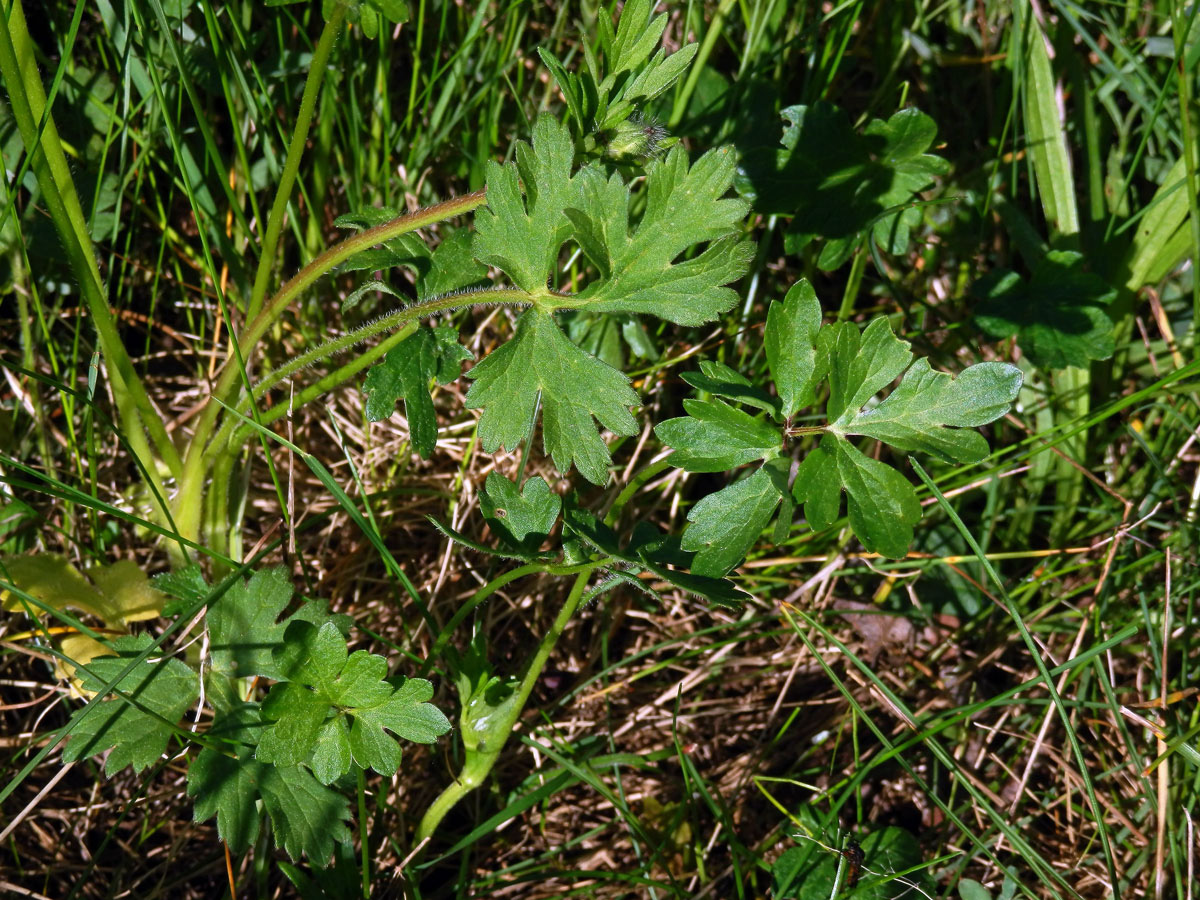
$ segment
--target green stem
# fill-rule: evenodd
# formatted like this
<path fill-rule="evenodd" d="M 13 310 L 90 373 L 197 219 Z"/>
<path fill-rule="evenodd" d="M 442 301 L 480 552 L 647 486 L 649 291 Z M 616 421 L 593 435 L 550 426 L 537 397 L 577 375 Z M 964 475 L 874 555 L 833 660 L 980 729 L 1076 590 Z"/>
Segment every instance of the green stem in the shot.
<path fill-rule="evenodd" d="M 246 317 L 252 320 L 258 313 L 265 297 L 287 208 L 297 176 L 307 141 L 318 96 L 327 71 L 329 58 L 347 12 L 348 4 L 343 0 L 332 9 L 319 38 L 311 62 L 291 139 L 262 242 L 261 252 Z"/>
<path fill-rule="evenodd" d="M 566 567 L 545 563 L 530 563 L 509 571 L 493 579 L 483 586 L 464 604 L 458 609 L 454 615 L 439 632 L 427 657 L 420 676 L 424 677 L 432 666 L 435 659 L 439 657 L 446 644 L 455 631 L 477 607 L 504 586 L 520 578 L 534 574 L 549 574 L 559 576 L 589 574 L 597 568 L 595 562 Z"/>
<path fill-rule="evenodd" d="M 458 777 L 435 799 L 420 821 L 414 839 L 419 844 L 434 833 L 447 813 L 469 793 L 482 784 L 494 766 L 555 646 L 580 603 L 594 565 L 590 565 L 578 573 L 568 597 L 529 663 L 521 683 L 513 699 L 505 704 L 502 720 L 492 727 L 505 737 L 495 745 L 471 754 Z"/>
<path fill-rule="evenodd" d="M 182 470 L 180 457 L 150 400 L 120 339 L 107 300 L 94 249 L 62 145 L 41 84 L 20 0 L 1 0 L 0 7 L 7 21 L 0 28 L 0 73 L 7 88 L 12 111 L 45 202 L 81 288 L 109 372 L 120 423 L 131 448 L 154 483 L 158 496 L 164 496 L 153 453 L 147 440 L 147 432 L 161 460 L 175 476 Z"/>
<path fill-rule="evenodd" d="M 865 270 L 868 252 L 865 242 L 853 255 L 851 269 L 837 316 L 837 322 L 848 321 L 853 312 Z M 872 240 L 871 236 L 867 235 L 867 241 Z"/>
<path fill-rule="evenodd" d="M 1179 107 L 1181 111 L 1181 126 L 1186 170 L 1185 193 L 1188 198 L 1190 229 L 1194 266 L 1200 252 L 1200 199 L 1196 195 L 1197 181 L 1196 156 L 1191 97 L 1191 73 L 1187 71 L 1184 61 L 1186 57 L 1186 37 L 1191 31 L 1196 19 L 1196 10 L 1192 10 L 1186 21 L 1182 20 L 1183 4 L 1173 4 L 1172 22 L 1175 39 L 1178 81 Z M 1191 325 L 1193 352 L 1194 356 L 1200 356 L 1200 343 L 1197 339 L 1198 329 L 1197 319 L 1200 315 L 1200 281 L 1193 276 L 1192 281 L 1193 305 L 1193 319 Z"/>
<path fill-rule="evenodd" d="M 370 858 L 368 842 L 365 777 L 365 771 L 360 767 L 356 767 L 357 785 L 357 801 L 358 805 L 362 887 L 364 900 L 369 900 L 371 893 Z"/>

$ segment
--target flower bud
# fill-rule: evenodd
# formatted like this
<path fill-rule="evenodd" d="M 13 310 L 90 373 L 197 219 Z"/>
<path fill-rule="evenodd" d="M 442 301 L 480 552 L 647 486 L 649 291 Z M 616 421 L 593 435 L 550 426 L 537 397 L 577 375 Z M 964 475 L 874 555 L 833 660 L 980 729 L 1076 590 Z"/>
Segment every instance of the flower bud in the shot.
<path fill-rule="evenodd" d="M 667 130 L 652 118 L 645 118 L 638 114 L 634 115 L 617 125 L 607 140 L 605 155 L 618 161 L 647 160 L 657 157 L 663 149 L 663 143 L 667 136 Z"/>

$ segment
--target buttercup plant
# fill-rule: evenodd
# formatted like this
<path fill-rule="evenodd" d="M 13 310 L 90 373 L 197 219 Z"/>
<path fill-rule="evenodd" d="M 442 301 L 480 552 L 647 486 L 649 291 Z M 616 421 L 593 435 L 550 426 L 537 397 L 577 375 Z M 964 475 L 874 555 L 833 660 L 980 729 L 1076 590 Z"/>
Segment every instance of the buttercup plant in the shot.
<path fill-rule="evenodd" d="M 155 766 L 174 738 L 197 750 L 186 777 L 198 821 L 215 818 L 220 837 L 239 854 L 257 841 L 265 813 L 277 844 L 321 867 L 349 837 L 349 806 L 339 788 L 356 777 L 361 800 L 366 770 L 393 776 L 403 764 L 401 741 L 432 743 L 451 729 L 426 679 L 390 674 L 387 659 L 347 645 L 352 623 L 315 601 L 293 606 L 291 582 L 280 569 L 253 570 L 240 559 L 239 510 L 232 488 L 245 443 L 292 411 L 365 372 L 366 418 L 386 419 L 402 400 L 414 451 L 427 458 L 436 452 L 437 426 L 430 385 L 452 383 L 472 356 L 450 325 L 422 321 L 457 310 L 498 305 L 518 310 L 511 335 L 469 368 L 465 408 L 478 411 L 478 441 L 486 453 L 530 447 L 540 424 L 542 451 L 563 477 L 575 470 L 592 486 L 608 485 L 613 458 L 606 435 L 635 436 L 640 398 L 627 375 L 570 340 L 555 316 L 570 313 L 697 326 L 717 321 L 740 301 L 735 283 L 748 271 L 755 251 L 745 236 L 749 203 L 733 194 L 736 154 L 723 145 L 692 158 L 644 109 L 685 74 L 697 47 L 656 51 L 668 20 L 647 0 L 629 0 L 615 29 L 601 15 L 598 53 L 588 52 L 577 75 L 544 50 L 541 55 L 566 100 L 566 120 L 542 112 L 507 164 L 486 163 L 486 188 L 412 213 L 358 212 L 340 223 L 364 229 L 323 252 L 268 297 L 281 227 L 332 45 L 348 16 L 367 32 L 405 15 L 399 3 L 329 3 L 263 245 L 252 293 L 227 316 L 240 324 L 211 395 L 182 450 L 168 435 L 111 328 L 87 234 L 72 213 L 73 188 L 55 167 L 52 134 L 41 135 L 47 158 L 34 164 L 61 235 L 75 256 L 95 317 L 123 432 L 156 501 L 150 522 L 170 537 L 176 570 L 156 581 L 176 622 L 157 637 L 127 634 L 78 668 L 92 699 L 60 732 L 68 761 L 108 751 L 107 770 Z M 694 505 L 681 536 L 641 523 L 625 535 L 616 527 L 623 496 L 603 517 L 573 495 L 562 498 L 539 476 L 490 474 L 479 500 L 497 543 L 486 546 L 438 523 L 456 542 L 521 563 L 483 586 L 437 633 L 428 667 L 443 653 L 452 659 L 463 765 L 416 825 L 416 841 L 434 840 L 446 813 L 490 775 L 562 634 L 581 605 L 619 586 L 654 593 L 652 578 L 723 605 L 746 597 L 727 577 L 775 519 L 774 540 L 791 535 L 799 506 L 813 530 L 838 525 L 845 493 L 849 526 L 867 549 L 894 558 L 906 554 L 921 512 L 915 489 L 898 469 L 858 448 L 859 438 L 965 465 L 989 454 L 978 428 L 1005 414 L 1022 384 L 1019 370 L 1005 363 L 979 363 L 953 378 L 915 357 L 886 320 L 825 324 L 812 285 L 802 280 L 769 306 L 763 340 L 774 388 L 761 387 L 725 364 L 704 360 L 683 378 L 701 394 L 684 402 L 685 416 L 658 423 L 654 433 L 674 453 L 633 477 L 638 483 L 669 466 L 707 474 L 757 467 Z M 416 300 L 258 374 L 270 331 L 306 290 L 332 271 L 385 271 L 398 265 L 416 269 Z M 501 676 L 487 658 L 486 635 L 455 653 L 459 625 L 504 585 L 535 572 L 574 579 L 552 625 L 517 677 Z M 162 652 L 164 642 L 192 622 L 206 642 L 196 666 Z M 45 105 L 35 78 L 13 100 L 28 146 Z M 473 213 L 473 236 L 459 232 L 430 251 L 416 231 Z M 29 611 L 61 614 L 31 582 L 11 586 Z M 305 386 L 298 376 L 376 337 L 379 341 Z M 201 548 L 221 563 L 226 577 L 211 588 L 190 557 Z M 202 729 L 181 725 L 202 694 L 213 719 Z M 260 409 L 271 390 L 287 386 L 292 396 Z M 15 14 L 4 39 L 28 40 Z M 369 290 L 396 291 L 371 278 L 347 303 Z M 797 418 L 824 405 L 823 423 Z M 941 170 L 922 156 L 924 175 Z"/>

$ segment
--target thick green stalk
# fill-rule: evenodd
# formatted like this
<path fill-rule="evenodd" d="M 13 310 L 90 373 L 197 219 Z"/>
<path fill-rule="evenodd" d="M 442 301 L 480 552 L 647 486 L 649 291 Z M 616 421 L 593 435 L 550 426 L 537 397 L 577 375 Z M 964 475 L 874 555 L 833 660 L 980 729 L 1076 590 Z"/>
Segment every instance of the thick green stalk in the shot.
<path fill-rule="evenodd" d="M 589 566 L 579 573 L 569 595 L 529 663 L 522 681 L 515 694 L 494 714 L 500 718 L 487 724 L 489 742 L 486 748 L 481 740 L 476 747 L 466 747 L 467 759 L 459 775 L 433 802 L 420 821 L 414 838 L 418 844 L 433 834 L 449 811 L 474 789 L 482 784 L 494 766 L 554 648 L 579 604 L 594 566 Z M 464 743 L 471 741 L 464 728 Z"/>
<path fill-rule="evenodd" d="M 110 311 L 91 240 L 53 117 L 49 114 L 20 0 L 0 0 L 6 21 L 0 29 L 0 73 L 7 88 L 11 107 L 50 215 L 81 288 L 109 373 L 121 425 L 131 448 L 153 480 L 159 496 L 166 496 L 161 489 L 155 456 L 147 440 L 147 431 L 161 461 L 177 476 L 183 465 L 160 416 L 154 409 L 122 343 Z"/>
<path fill-rule="evenodd" d="M 246 318 L 252 319 L 257 315 L 265 298 L 288 205 L 296 179 L 311 125 L 317 99 L 326 74 L 329 58 L 347 12 L 347 2 L 340 2 L 335 6 L 322 31 L 312 58 L 287 154 L 262 242 L 261 253 Z"/>

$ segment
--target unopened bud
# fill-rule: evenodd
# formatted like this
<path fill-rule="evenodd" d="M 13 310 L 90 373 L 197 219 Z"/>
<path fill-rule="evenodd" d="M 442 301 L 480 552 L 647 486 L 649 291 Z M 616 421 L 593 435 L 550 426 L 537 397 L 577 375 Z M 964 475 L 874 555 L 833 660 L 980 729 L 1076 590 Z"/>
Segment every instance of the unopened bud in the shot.
<path fill-rule="evenodd" d="M 647 160 L 657 157 L 663 149 L 663 143 L 667 136 L 667 130 L 654 119 L 635 114 L 616 126 L 607 141 L 605 155 L 611 158 L 624 161 L 636 159 Z"/>

